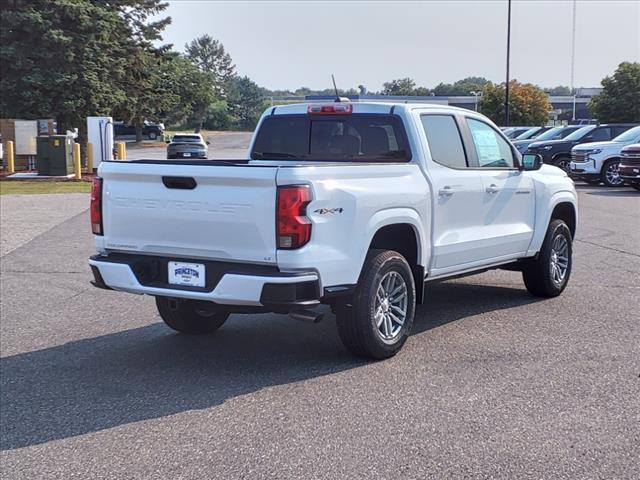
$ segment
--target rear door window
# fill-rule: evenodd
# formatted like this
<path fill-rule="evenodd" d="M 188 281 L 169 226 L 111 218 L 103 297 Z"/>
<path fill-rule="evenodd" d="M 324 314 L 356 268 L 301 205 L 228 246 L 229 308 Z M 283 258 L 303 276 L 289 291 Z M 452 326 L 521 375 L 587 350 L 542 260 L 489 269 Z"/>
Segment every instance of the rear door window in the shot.
<path fill-rule="evenodd" d="M 432 159 L 437 163 L 452 168 L 466 168 L 468 165 L 460 133 L 454 117 L 450 115 L 421 115 L 421 121 L 427 137 L 429 149 Z"/>
<path fill-rule="evenodd" d="M 412 159 L 402 121 L 395 115 L 353 114 L 349 115 L 316 116 L 312 115 L 274 115 L 265 118 L 259 130 L 251 155 L 251 159 L 287 159 L 325 161 L 359 161 L 404 162 Z"/>

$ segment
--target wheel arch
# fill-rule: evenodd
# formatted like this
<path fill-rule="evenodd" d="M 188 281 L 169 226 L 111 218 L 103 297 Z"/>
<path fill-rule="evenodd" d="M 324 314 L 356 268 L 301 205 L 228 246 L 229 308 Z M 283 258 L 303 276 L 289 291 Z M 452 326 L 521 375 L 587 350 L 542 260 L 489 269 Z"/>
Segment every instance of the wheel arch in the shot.
<path fill-rule="evenodd" d="M 573 203 L 566 201 L 561 201 L 555 205 L 552 212 L 550 218 L 550 222 L 554 219 L 558 219 L 562 220 L 566 223 L 569 228 L 571 233 L 572 239 L 575 238 L 576 229 L 577 225 L 577 215 L 575 207 Z"/>
<path fill-rule="evenodd" d="M 527 256 L 534 256 L 539 252 L 545 237 L 548 226 L 553 219 L 556 218 L 563 220 L 568 226 L 574 240 L 577 231 L 578 219 L 577 201 L 574 193 L 569 191 L 561 191 L 555 193 L 546 204 L 546 207 L 541 206 L 542 210 L 536 221 L 534 236 L 527 252 Z"/>
<path fill-rule="evenodd" d="M 417 303 L 422 303 L 423 299 L 423 290 L 425 273 L 423 251 L 423 245 L 421 233 L 423 231 L 420 224 L 405 217 L 388 220 L 376 226 L 371 235 L 365 255 L 372 249 L 380 249 L 396 251 L 404 256 L 411 268 L 413 274 L 416 291 L 416 299 Z M 364 265 L 364 256 L 361 264 Z"/>

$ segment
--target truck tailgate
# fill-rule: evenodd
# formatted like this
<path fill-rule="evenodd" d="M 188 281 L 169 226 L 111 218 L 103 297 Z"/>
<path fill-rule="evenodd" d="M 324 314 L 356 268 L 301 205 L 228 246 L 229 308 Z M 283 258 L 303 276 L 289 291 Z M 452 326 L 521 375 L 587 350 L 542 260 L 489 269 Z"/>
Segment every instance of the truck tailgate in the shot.
<path fill-rule="evenodd" d="M 99 173 L 103 180 L 103 211 L 104 247 L 108 250 L 145 253 L 157 255 L 241 261 L 271 264 L 276 262 L 275 230 L 276 180 L 277 167 L 267 167 L 243 165 L 203 165 L 164 163 L 103 162 Z"/>

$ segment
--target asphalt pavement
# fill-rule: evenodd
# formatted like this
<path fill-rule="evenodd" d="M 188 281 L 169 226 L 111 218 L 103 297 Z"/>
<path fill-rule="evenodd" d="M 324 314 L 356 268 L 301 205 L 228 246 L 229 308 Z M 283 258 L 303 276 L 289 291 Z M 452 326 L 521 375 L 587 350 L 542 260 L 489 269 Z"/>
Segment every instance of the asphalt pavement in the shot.
<path fill-rule="evenodd" d="M 341 346 L 331 313 L 318 325 L 300 323 L 279 315 L 234 315 L 214 336 L 190 337 L 174 333 L 159 320 L 152 298 L 99 290 L 91 287 L 87 258 L 93 251 L 87 210 L 33 230 L 28 239 L 10 240 L 15 247 L 1 258 L 0 387 L 1 473 L 5 479 L 230 479 L 234 478 L 315 479 L 475 478 L 534 479 L 640 479 L 640 195 L 630 189 L 609 189 L 580 186 L 579 234 L 574 246 L 574 270 L 567 290 L 557 299 L 541 300 L 528 295 L 517 272 L 496 271 L 433 285 L 427 289 L 427 304 L 418 308 L 414 333 L 398 356 L 381 363 L 353 359 Z M 59 195 L 40 199 L 52 212 L 65 208 L 71 196 Z M 17 235 L 14 223 L 9 230 L 2 215 L 2 237 Z M 22 214 L 26 226 L 40 220 L 26 209 Z"/>
<path fill-rule="evenodd" d="M 209 141 L 208 159 L 241 159 L 246 158 L 248 148 L 253 132 L 211 132 L 206 134 L 205 140 Z M 128 160 L 151 159 L 166 159 L 166 145 L 159 142 L 144 142 L 138 147 L 133 147 L 132 144 L 128 144 L 126 154 Z"/>

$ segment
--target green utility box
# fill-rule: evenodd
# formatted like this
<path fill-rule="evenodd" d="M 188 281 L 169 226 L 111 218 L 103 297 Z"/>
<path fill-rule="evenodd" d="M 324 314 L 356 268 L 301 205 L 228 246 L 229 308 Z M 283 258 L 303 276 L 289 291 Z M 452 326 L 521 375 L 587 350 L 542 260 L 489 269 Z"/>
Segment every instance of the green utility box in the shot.
<path fill-rule="evenodd" d="M 50 135 L 48 136 L 41 136 L 37 137 L 37 163 L 38 175 L 55 176 L 66 176 L 74 172 L 73 155 L 73 148 L 74 140 L 72 136 L 60 135 Z"/>

